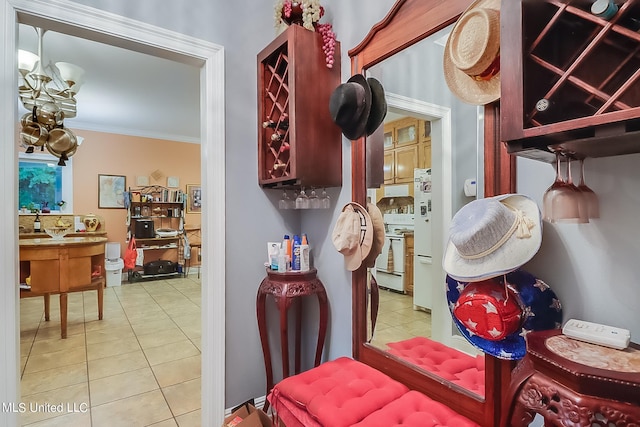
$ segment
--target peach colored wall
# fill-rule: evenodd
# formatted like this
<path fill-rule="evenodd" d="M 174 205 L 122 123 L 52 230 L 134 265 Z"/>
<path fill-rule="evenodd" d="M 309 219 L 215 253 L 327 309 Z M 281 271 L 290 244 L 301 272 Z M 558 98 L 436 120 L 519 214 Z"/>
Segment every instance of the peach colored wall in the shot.
<path fill-rule="evenodd" d="M 136 176 L 148 176 L 150 185 L 167 186 L 167 176 L 178 176 L 180 188 L 186 190 L 186 184 L 200 184 L 200 145 L 196 144 L 82 130 L 73 130 L 78 136 L 82 136 L 84 140 L 73 157 L 74 188 L 73 193 L 74 213 L 94 213 L 104 218 L 109 241 L 120 241 L 122 255 L 126 247 L 126 209 L 98 209 L 98 174 L 125 175 L 127 188 L 136 186 Z M 200 214 L 186 214 L 185 223 L 192 226 L 199 225 L 201 221 Z M 157 170 L 161 171 L 163 176 L 157 180 L 151 177 L 151 173 Z"/>

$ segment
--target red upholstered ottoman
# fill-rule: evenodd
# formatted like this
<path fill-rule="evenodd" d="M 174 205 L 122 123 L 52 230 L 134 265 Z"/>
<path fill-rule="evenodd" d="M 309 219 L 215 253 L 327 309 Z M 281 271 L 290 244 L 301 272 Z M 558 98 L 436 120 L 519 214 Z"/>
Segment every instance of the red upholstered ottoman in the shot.
<path fill-rule="evenodd" d="M 484 356 L 475 357 L 424 337 L 416 337 L 411 339 L 393 343 L 388 343 L 389 352 L 425 370 L 433 373 L 476 394 L 484 397 L 485 383 L 485 371 Z"/>
<path fill-rule="evenodd" d="M 324 363 L 317 367 L 297 375 L 286 378 L 274 387 L 268 398 L 273 408 L 287 427 L 303 426 L 343 427 L 351 426 L 359 422 L 373 412 L 389 404 L 408 392 L 408 388 L 384 374 L 364 364 L 345 357 Z"/>
<path fill-rule="evenodd" d="M 360 422 L 352 427 L 444 427 L 480 427 L 479 425 L 458 414 L 444 404 L 434 401 L 423 394 L 416 391 L 410 391 L 399 398 L 380 409 L 372 413 Z"/>

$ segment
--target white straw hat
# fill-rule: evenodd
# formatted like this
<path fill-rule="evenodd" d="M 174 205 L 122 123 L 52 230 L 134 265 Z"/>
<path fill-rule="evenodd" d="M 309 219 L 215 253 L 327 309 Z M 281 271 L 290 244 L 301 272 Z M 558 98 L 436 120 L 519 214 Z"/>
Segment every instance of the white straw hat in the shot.
<path fill-rule="evenodd" d="M 499 76 L 500 58 L 500 0 L 475 0 L 460 17 L 448 37 L 444 52 L 444 74 L 447 84 L 452 92 L 463 101 L 475 105 L 483 105 L 497 100 L 500 96 L 500 80 Z"/>
<path fill-rule="evenodd" d="M 519 268 L 531 259 L 540 248 L 542 237 L 542 224 L 541 215 L 536 203 L 525 195 L 509 194 L 494 197 L 475 200 L 461 208 L 452 219 L 449 240 L 443 259 L 443 269 L 453 278 L 458 281 L 475 282 L 506 274 Z"/>

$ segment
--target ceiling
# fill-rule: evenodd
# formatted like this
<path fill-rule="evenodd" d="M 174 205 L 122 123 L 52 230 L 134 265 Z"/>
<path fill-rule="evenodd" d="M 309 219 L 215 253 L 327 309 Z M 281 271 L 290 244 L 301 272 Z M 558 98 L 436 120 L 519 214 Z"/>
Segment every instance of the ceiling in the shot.
<path fill-rule="evenodd" d="M 46 30 L 43 39 L 43 54 L 45 63 L 63 61 L 72 63 L 85 69 L 85 82 L 76 96 L 77 102 L 77 117 L 65 120 L 65 126 L 74 129 L 79 136 L 83 134 L 77 130 L 88 130 L 187 142 L 200 143 L 200 69 L 197 67 L 101 43 Z M 38 54 L 38 38 L 35 29 L 31 26 L 19 24 L 18 48 Z M 20 113 L 25 113 L 26 109 L 19 103 Z"/>

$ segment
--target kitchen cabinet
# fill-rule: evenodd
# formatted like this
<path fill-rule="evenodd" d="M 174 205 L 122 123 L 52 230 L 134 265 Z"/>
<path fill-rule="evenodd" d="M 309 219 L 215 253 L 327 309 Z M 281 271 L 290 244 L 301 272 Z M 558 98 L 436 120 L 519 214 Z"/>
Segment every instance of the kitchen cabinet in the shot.
<path fill-rule="evenodd" d="M 509 153 L 544 161 L 553 161 L 553 149 L 559 149 L 576 157 L 600 157 L 640 152 L 640 55 L 640 3 L 633 0 L 621 0 L 616 2 L 620 10 L 608 20 L 595 16 L 590 9 L 593 2 L 548 0 L 529 1 L 517 0 L 501 2 L 501 138 L 506 142 Z"/>
<path fill-rule="evenodd" d="M 405 275 L 404 279 L 405 283 L 405 292 L 409 295 L 413 295 L 414 291 L 414 235 L 407 233 L 405 236 L 405 252 L 405 260 L 404 258 L 405 267 L 404 269 Z"/>
<path fill-rule="evenodd" d="M 149 186 L 129 190 L 130 199 L 127 220 L 129 238 L 135 237 L 136 248 L 141 250 L 144 261 L 142 265 L 128 271 L 128 278 L 129 282 L 145 279 L 161 278 L 180 274 L 180 265 L 184 266 L 184 262 L 182 250 L 182 234 L 184 230 L 184 209 L 186 201 L 186 196 L 182 190 L 174 189 L 158 186 Z M 144 266 L 152 262 L 160 260 L 171 261 L 172 265 L 160 272 L 152 273 L 146 272 Z"/>
<path fill-rule="evenodd" d="M 291 25 L 257 55 L 258 71 L 258 177 L 259 185 L 266 188 L 281 187 L 334 187 L 342 185 L 342 138 L 340 128 L 332 121 L 328 107 L 331 94 L 341 83 L 340 61 L 336 61 L 331 69 L 326 67 L 321 35 L 298 25 Z M 340 43 L 335 44 L 335 57 L 340 59 Z"/>
<path fill-rule="evenodd" d="M 415 168 L 421 168 L 430 167 L 431 161 L 431 136 L 425 136 L 425 124 L 430 122 L 409 117 L 385 123 L 384 128 L 384 184 L 393 184 L 409 183 L 413 182 Z"/>

